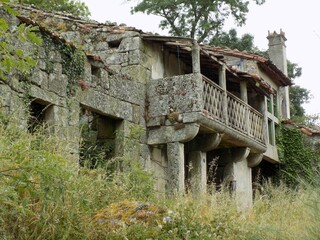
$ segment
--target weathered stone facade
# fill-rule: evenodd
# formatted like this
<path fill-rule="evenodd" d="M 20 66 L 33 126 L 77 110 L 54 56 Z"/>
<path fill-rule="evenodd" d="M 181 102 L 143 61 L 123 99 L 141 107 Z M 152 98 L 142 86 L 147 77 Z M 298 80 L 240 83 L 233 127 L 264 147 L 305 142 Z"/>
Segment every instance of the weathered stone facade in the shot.
<path fill-rule="evenodd" d="M 194 40 L 186 38 L 151 35 L 130 27 L 102 24 L 56 13 L 47 13 L 30 7 L 16 6 L 20 13 L 18 18 L 11 16 L 12 22 L 17 25 L 23 23 L 39 26 L 39 34 L 43 40 L 43 45 L 37 50 L 38 64 L 30 76 L 0 81 L 1 105 L 6 114 L 16 113 L 21 120 L 21 127 L 27 128 L 38 121 L 47 124 L 52 131 L 59 134 L 73 143 L 70 152 L 78 159 L 83 154 L 83 149 L 92 145 L 100 147 L 106 162 L 108 158 L 124 154 L 123 139 L 115 134 L 120 131 L 128 138 L 132 128 L 141 128 L 142 132 L 139 142 L 139 151 L 132 155 L 143 163 L 146 168 L 152 171 L 156 180 L 156 188 L 159 193 L 182 194 L 187 189 L 195 194 L 205 194 L 208 183 L 215 184 L 219 190 L 223 183 L 235 192 L 241 208 L 250 207 L 252 203 L 251 168 L 258 165 L 267 149 L 267 100 L 279 87 L 291 84 L 288 78 L 266 58 L 229 50 L 224 52 L 220 49 L 208 46 L 199 46 Z M 247 70 L 237 68 L 228 62 L 229 53 L 234 53 L 233 60 L 245 59 Z M 210 179 L 207 174 L 213 165 L 216 170 L 215 177 Z M 86 144 L 80 146 L 80 139 Z"/>

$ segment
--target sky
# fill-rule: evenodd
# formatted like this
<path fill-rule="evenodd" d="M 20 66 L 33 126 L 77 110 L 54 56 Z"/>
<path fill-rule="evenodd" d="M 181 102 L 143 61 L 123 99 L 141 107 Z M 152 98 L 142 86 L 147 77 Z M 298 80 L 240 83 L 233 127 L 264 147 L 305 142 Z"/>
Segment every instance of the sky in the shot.
<path fill-rule="evenodd" d="M 246 25 L 242 27 L 237 27 L 231 19 L 227 23 L 225 30 L 236 27 L 239 36 L 245 33 L 251 33 L 254 37 L 254 43 L 259 49 L 266 50 L 268 46 L 267 36 L 269 31 L 276 31 L 279 33 L 281 28 L 286 35 L 287 57 L 291 62 L 296 63 L 302 68 L 302 76 L 294 81 L 295 84 L 307 89 L 311 92 L 312 98 L 309 103 L 304 105 L 307 114 L 320 114 L 320 75 L 317 71 L 320 65 L 316 63 L 320 60 L 320 13 L 319 15 L 320 4 L 320 0 L 306 0 L 302 1 L 296 0 L 267 0 L 261 7 L 253 3 L 249 5 L 249 11 L 247 18 Z M 128 26 L 132 26 L 147 32 L 158 33 L 162 35 L 167 35 L 167 32 L 160 30 L 158 26 L 161 19 L 160 17 L 140 13 L 132 15 L 130 12 L 131 7 L 136 4 L 139 0 L 131 0 L 129 3 L 124 0 L 83 0 L 89 8 L 91 14 L 90 18 L 103 23 L 107 21 L 116 22 L 119 24 L 124 23 Z"/>

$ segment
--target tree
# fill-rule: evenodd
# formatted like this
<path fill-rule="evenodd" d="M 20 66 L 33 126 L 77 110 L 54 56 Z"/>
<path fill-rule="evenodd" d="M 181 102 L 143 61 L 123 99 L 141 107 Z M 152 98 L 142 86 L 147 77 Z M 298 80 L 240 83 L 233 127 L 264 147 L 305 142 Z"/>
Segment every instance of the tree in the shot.
<path fill-rule="evenodd" d="M 220 33 L 225 22 L 230 16 L 234 18 L 236 23 L 240 26 L 244 24 L 246 20 L 246 15 L 250 9 L 248 9 L 249 1 L 247 0 L 167 0 L 141 0 L 132 10 L 133 13 L 140 12 L 160 16 L 164 18 L 160 23 L 160 27 L 163 29 L 169 29 L 169 33 L 176 36 L 180 36 L 189 37 L 195 39 L 199 42 L 207 42 L 214 36 Z M 250 0 L 260 5 L 266 1 L 264 0 Z"/>
<path fill-rule="evenodd" d="M 292 62 L 288 60 L 287 63 L 288 77 L 292 80 L 296 78 L 301 76 L 302 74 L 302 68 L 297 65 L 299 64 L 295 63 L 292 63 Z"/>
<path fill-rule="evenodd" d="M 290 108 L 291 118 L 294 119 L 298 119 L 302 117 L 304 118 L 305 112 L 305 110 L 302 105 L 306 103 L 308 103 L 312 96 L 311 97 L 310 91 L 297 85 L 294 85 L 289 88 L 290 104 Z M 302 68 L 298 66 L 298 64 L 289 61 L 287 62 L 288 68 L 288 76 L 292 81 L 296 78 L 301 76 L 302 74 Z"/>
<path fill-rule="evenodd" d="M 87 6 L 83 2 L 76 0 L 45 0 L 47 1 L 39 0 L 18 0 L 19 3 L 30 4 L 34 4 L 32 5 L 38 6 L 50 11 L 57 11 L 66 12 L 78 17 L 86 17 L 90 16 L 90 12 Z"/>
<path fill-rule="evenodd" d="M 295 85 L 290 87 L 290 93 L 289 91 L 290 97 L 290 108 L 291 118 L 303 117 L 305 115 L 305 111 L 303 107 L 302 108 L 302 104 L 306 103 L 310 100 L 311 96 L 310 95 L 310 91 L 297 85 Z"/>
<path fill-rule="evenodd" d="M 254 51 L 255 48 L 253 43 L 254 37 L 250 34 L 245 34 L 241 36 L 241 38 L 238 37 L 236 29 L 233 28 L 228 31 L 230 32 L 222 32 L 217 36 L 211 39 L 210 44 L 211 45 L 222 47 L 227 47 L 231 49 L 236 49 L 240 51 L 246 51 L 250 52 Z"/>

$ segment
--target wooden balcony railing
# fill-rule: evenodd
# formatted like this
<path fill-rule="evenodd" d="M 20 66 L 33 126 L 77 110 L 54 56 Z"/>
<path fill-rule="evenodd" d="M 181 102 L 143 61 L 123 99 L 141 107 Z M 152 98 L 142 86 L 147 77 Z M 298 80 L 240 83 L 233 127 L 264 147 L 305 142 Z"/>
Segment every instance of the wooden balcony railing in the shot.
<path fill-rule="evenodd" d="M 264 143 L 263 115 L 257 111 L 249 105 L 237 97 L 230 93 L 225 91 L 218 85 L 212 81 L 207 78 L 203 76 L 203 94 L 204 108 L 208 113 L 209 116 L 215 120 L 223 123 L 237 131 L 238 131 L 250 137 L 259 142 Z"/>
<path fill-rule="evenodd" d="M 223 98 L 224 90 L 218 85 L 213 82 L 207 78 L 203 76 L 203 95 L 204 109 L 207 110 L 209 115 L 216 120 L 222 122 L 226 122 L 224 121 L 223 110 Z"/>

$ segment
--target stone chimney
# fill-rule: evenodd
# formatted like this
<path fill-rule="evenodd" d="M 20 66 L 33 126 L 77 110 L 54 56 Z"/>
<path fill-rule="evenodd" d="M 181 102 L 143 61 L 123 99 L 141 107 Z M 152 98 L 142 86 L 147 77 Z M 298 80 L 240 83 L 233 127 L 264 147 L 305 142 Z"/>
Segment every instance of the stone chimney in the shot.
<path fill-rule="evenodd" d="M 268 43 L 269 48 L 268 51 L 270 60 L 287 76 L 288 76 L 287 63 L 286 51 L 286 47 L 285 43 L 287 39 L 286 40 L 285 34 L 281 29 L 279 34 L 275 31 L 272 33 L 268 32 L 267 40 L 268 38 L 269 42 L 269 45 Z M 289 87 L 287 86 L 285 87 L 280 87 L 279 95 L 280 109 L 281 110 L 280 115 L 282 119 L 290 119 L 290 112 L 289 91 Z"/>

